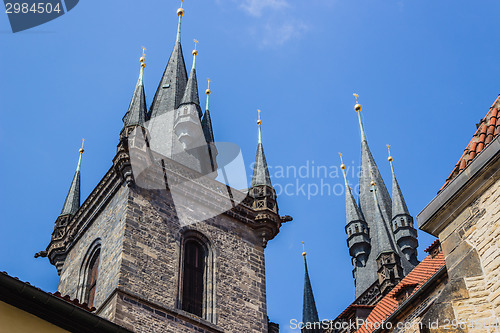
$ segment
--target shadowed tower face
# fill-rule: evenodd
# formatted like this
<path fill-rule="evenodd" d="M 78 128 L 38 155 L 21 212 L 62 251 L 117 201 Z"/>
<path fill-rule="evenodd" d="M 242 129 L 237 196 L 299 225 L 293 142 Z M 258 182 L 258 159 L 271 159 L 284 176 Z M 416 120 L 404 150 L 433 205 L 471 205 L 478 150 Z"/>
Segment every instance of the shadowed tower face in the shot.
<path fill-rule="evenodd" d="M 346 233 L 348 237 L 348 245 L 353 264 L 353 275 L 355 280 L 356 296 L 360 304 L 370 304 L 386 293 L 414 268 L 418 262 L 416 258 L 416 249 L 418 245 L 416 231 L 413 227 L 413 220 L 409 213 L 400 188 L 395 177 L 391 155 L 389 159 L 393 173 L 393 184 L 392 199 L 382 178 L 378 167 L 368 145 L 361 114 L 362 106 L 357 102 L 358 95 L 354 94 L 356 98 L 356 104 L 354 108 L 357 114 L 361 133 L 361 163 L 359 185 L 359 205 L 355 200 L 346 178 Z M 342 162 L 342 171 L 345 167 Z"/>
<path fill-rule="evenodd" d="M 261 139 L 258 143 L 254 175 L 248 195 L 215 180 L 218 153 L 215 146 L 208 101 L 211 89 L 206 90 L 207 100 L 204 114 L 200 106 L 195 65 L 197 50 L 193 50 L 193 64 L 188 78 L 186 73 L 180 40 L 180 24 L 185 9 L 180 8 L 176 42 L 165 71 L 148 113 L 144 85 L 146 61 L 144 52 L 141 58 L 139 76 L 128 108 L 123 119 L 124 125 L 119 136 L 119 142 L 112 166 L 82 205 L 79 198 L 80 161 L 61 215 L 57 220 L 50 244 L 40 255 L 48 257 L 60 275 L 58 291 L 93 305 L 97 314 L 133 331 L 206 332 L 268 332 L 264 248 L 277 235 L 282 223 L 290 221 L 290 217 L 280 217 L 275 192 L 270 180 Z"/>

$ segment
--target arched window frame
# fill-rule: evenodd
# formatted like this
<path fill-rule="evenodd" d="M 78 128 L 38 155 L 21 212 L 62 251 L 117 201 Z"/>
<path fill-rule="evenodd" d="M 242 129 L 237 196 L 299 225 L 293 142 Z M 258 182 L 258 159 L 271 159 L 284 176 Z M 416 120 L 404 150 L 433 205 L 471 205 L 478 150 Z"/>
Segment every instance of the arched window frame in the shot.
<path fill-rule="evenodd" d="M 186 243 L 193 241 L 197 242 L 203 249 L 205 253 L 203 281 L 202 318 L 212 323 L 216 324 L 216 287 L 215 264 L 215 256 L 210 242 L 208 238 L 199 232 L 194 230 L 187 230 L 182 233 L 180 248 L 179 275 L 179 288 L 177 300 L 178 308 L 182 310 L 183 306 L 184 277 L 185 249 Z"/>
<path fill-rule="evenodd" d="M 97 288 L 97 284 L 99 280 L 99 274 L 101 262 L 102 262 L 101 257 L 101 239 L 97 238 L 91 245 L 88 250 L 82 262 L 80 270 L 78 289 L 78 299 L 80 299 L 82 303 L 87 303 L 91 307 L 95 305 L 95 291 Z M 97 272 L 96 283 L 92 305 L 89 300 L 89 282 L 91 270 L 92 269 L 91 265 L 94 261 L 96 256 L 98 256 Z"/>

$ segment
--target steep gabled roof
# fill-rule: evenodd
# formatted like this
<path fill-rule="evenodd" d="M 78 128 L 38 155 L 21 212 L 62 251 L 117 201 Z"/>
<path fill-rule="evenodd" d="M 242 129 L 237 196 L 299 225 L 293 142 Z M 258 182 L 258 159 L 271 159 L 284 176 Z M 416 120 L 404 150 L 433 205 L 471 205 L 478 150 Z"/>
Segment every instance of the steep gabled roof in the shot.
<path fill-rule="evenodd" d="M 62 209 L 60 216 L 67 215 L 71 215 L 75 213 L 79 209 L 80 205 L 80 172 L 81 162 L 83 151 L 81 148 L 78 164 L 69 190 Z"/>
<path fill-rule="evenodd" d="M 500 95 L 499 95 L 483 119 L 477 125 L 477 129 L 468 145 L 466 147 L 462 155 L 455 166 L 453 170 L 446 180 L 446 181 L 441 190 L 466 168 L 483 149 L 500 133 Z"/>

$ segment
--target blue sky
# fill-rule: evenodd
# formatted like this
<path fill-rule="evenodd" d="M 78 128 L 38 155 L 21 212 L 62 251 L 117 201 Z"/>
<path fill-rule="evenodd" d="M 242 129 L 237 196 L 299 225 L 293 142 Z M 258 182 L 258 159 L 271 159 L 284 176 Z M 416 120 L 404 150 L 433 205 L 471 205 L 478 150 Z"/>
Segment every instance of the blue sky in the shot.
<path fill-rule="evenodd" d="M 205 77 L 212 79 L 211 112 L 216 141 L 236 142 L 241 148 L 247 165 L 253 162 L 257 142 L 256 109 L 262 109 L 264 145 L 274 184 L 283 187 L 290 183 L 296 189 L 297 179 L 276 174 L 279 167 L 324 166 L 332 170 L 339 165 L 338 151 L 343 152 L 347 166 L 357 166 L 360 159 L 360 138 L 352 93 L 359 93 L 369 145 L 388 187 L 391 179 L 385 144 L 391 144 L 397 176 L 411 213 L 416 216 L 435 195 L 452 169 L 475 130 L 475 124 L 484 116 L 500 90 L 498 79 L 500 72 L 498 33 L 499 1 L 421 1 L 323 0 L 305 1 L 283 0 L 186 0 L 182 31 L 182 41 L 187 68 L 191 66 L 192 39 L 198 39 L 197 73 L 200 90 L 205 88 Z M 82 0 L 72 11 L 49 23 L 20 33 L 12 34 L 5 14 L 0 14 L 0 99 L 1 209 L 0 268 L 47 291 L 56 291 L 58 278 L 55 268 L 45 259 L 33 259 L 33 253 L 45 249 L 76 167 L 81 137 L 87 140 L 82 166 L 82 201 L 88 195 L 111 165 L 122 124 L 138 75 L 141 46 L 146 46 L 147 62 L 144 78 L 147 102 L 151 101 L 175 41 L 178 1 L 98 1 Z M 283 226 L 280 233 L 266 248 L 268 315 L 287 332 L 288 320 L 301 317 L 303 281 L 302 240 L 306 243 L 311 278 L 320 318 L 334 318 L 354 299 L 354 289 L 344 227 L 344 196 L 329 192 L 308 197 L 300 191 L 279 197 L 280 214 L 292 214 L 294 221 Z M 327 182 L 332 188 L 344 181 L 334 173 L 321 178 L 310 175 L 297 180 L 313 188 Z M 419 231 L 419 259 L 434 238 Z M 355 185 L 358 179 L 350 173 L 349 181 Z"/>

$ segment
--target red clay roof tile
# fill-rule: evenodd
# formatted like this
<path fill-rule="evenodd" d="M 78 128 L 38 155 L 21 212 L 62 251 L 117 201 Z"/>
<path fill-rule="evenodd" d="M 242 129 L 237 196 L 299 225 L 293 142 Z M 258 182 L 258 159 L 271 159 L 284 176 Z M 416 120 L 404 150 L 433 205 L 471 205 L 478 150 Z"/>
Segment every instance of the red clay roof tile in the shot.
<path fill-rule="evenodd" d="M 478 128 L 451 173 L 446 180 L 446 181 L 441 190 L 459 174 L 460 174 L 484 148 L 488 144 L 498 135 L 500 134 L 500 117 L 498 117 L 498 111 L 500 107 L 500 94 L 490 108 L 488 112 L 478 125 Z"/>
<path fill-rule="evenodd" d="M 378 324 L 384 322 L 399 306 L 395 296 L 403 287 L 410 285 L 414 285 L 415 287 L 412 294 L 416 292 L 426 282 L 440 269 L 445 265 L 444 254 L 441 252 L 433 258 L 430 254 L 420 263 L 392 290 L 378 302 L 366 320 L 366 325 L 361 326 L 357 332 L 362 333 L 368 333 L 373 332 Z M 433 243 L 429 248 L 436 246 Z M 370 324 L 374 324 L 371 328 Z"/>

